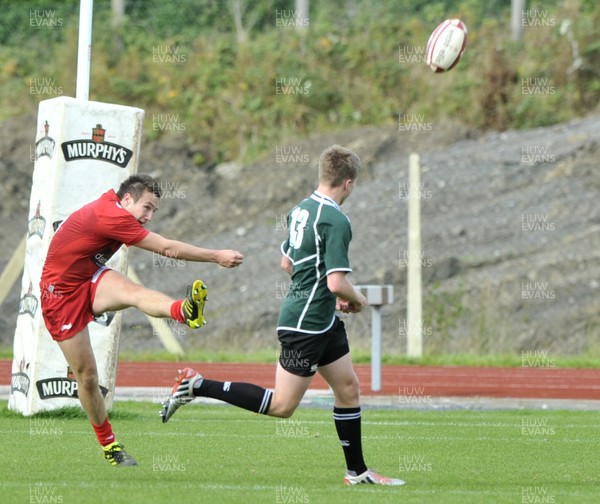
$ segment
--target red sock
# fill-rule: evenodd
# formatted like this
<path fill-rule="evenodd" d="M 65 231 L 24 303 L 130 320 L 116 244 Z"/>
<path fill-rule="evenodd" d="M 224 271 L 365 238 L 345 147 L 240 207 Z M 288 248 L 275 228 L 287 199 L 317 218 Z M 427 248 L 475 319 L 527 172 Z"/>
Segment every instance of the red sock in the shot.
<path fill-rule="evenodd" d="M 97 426 L 92 423 L 92 427 L 94 428 L 97 438 L 99 442 L 102 446 L 107 446 L 115 441 L 115 437 L 113 432 L 112 427 L 107 417 L 104 422 L 99 426 Z"/>
<path fill-rule="evenodd" d="M 183 300 L 177 300 L 172 303 L 170 310 L 170 314 L 173 319 L 181 323 L 185 323 L 185 319 L 183 314 L 182 307 Z"/>

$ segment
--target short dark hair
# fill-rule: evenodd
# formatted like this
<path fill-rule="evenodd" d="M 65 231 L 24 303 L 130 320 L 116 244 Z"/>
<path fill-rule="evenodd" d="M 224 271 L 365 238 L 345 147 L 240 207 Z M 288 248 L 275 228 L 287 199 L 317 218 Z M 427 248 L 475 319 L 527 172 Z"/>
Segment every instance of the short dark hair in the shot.
<path fill-rule="evenodd" d="M 159 183 L 154 178 L 147 174 L 136 174 L 131 176 L 122 182 L 116 194 L 121 200 L 127 192 L 132 195 L 134 201 L 136 201 L 143 195 L 145 191 L 149 191 L 159 198 L 161 197 L 162 193 Z"/>
<path fill-rule="evenodd" d="M 362 168 L 360 159 L 355 153 L 337 144 L 329 147 L 321 154 L 319 161 L 319 180 L 327 183 L 332 187 L 336 187 L 340 185 L 347 179 L 355 180 L 358 176 Z"/>

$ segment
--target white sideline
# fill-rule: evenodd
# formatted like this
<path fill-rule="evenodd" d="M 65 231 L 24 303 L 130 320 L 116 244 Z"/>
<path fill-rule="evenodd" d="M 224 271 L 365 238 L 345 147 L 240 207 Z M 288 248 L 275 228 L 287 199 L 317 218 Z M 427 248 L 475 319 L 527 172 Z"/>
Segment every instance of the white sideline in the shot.
<path fill-rule="evenodd" d="M 363 406 L 370 408 L 425 410 L 518 410 L 528 409 L 600 411 L 600 400 L 511 398 L 469 397 L 395 396 L 373 396 L 363 395 L 360 400 Z M 116 387 L 114 401 L 145 401 L 160 404 L 170 392 L 171 386 L 166 387 Z M 333 393 L 327 389 L 309 389 L 301 403 L 305 407 L 318 407 L 331 408 L 333 404 Z M 0 385 L 0 400 L 8 400 L 11 385 Z M 219 401 L 207 398 L 197 398 L 193 404 L 224 404 Z"/>

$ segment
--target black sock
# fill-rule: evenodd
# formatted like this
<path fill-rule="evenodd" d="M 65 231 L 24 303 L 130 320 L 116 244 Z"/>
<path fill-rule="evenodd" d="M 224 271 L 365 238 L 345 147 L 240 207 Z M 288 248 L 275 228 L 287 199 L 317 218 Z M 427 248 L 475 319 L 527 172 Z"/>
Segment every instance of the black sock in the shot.
<path fill-rule="evenodd" d="M 266 415 L 269 409 L 272 397 L 272 391 L 253 384 L 240 382 L 221 382 L 204 378 L 200 385 L 196 384 L 193 390 L 194 395 L 208 397 L 220 400 L 241 408 L 257 413 L 265 414 Z"/>
<path fill-rule="evenodd" d="M 347 468 L 349 471 L 353 471 L 358 475 L 364 473 L 367 469 L 363 458 L 361 436 L 361 406 L 353 408 L 344 408 L 334 407 L 333 414 L 336 429 L 345 455 Z"/>

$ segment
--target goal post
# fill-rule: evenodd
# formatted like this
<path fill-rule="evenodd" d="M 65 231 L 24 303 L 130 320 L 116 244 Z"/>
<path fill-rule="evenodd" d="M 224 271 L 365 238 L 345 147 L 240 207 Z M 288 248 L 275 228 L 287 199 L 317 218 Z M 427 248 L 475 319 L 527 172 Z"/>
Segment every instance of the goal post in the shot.
<path fill-rule="evenodd" d="M 40 285 L 41 273 L 52 237 L 60 225 L 71 213 L 111 188 L 116 188 L 129 176 L 137 171 L 144 113 L 142 109 L 112 104 L 89 101 L 89 88 L 93 0 L 80 0 L 79 46 L 77 68 L 77 98 L 60 96 L 39 103 L 35 142 L 35 161 L 33 173 L 20 300 L 14 337 L 11 385 L 9 397 L 9 408 L 29 416 L 41 411 L 79 405 L 77 383 L 59 347 L 47 331 L 41 312 Z M 107 408 L 111 407 L 114 393 L 121 323 L 121 312 L 112 317 L 103 317 L 88 325 L 93 350 L 96 357 L 100 386 Z M 127 249 L 123 247 L 107 262 L 107 266 L 125 274 L 127 267 Z"/>
<path fill-rule="evenodd" d="M 91 62 L 92 31 L 93 11 L 93 0 L 80 0 L 79 34 L 78 35 L 78 53 L 76 83 L 76 99 L 88 101 L 89 97 Z"/>

